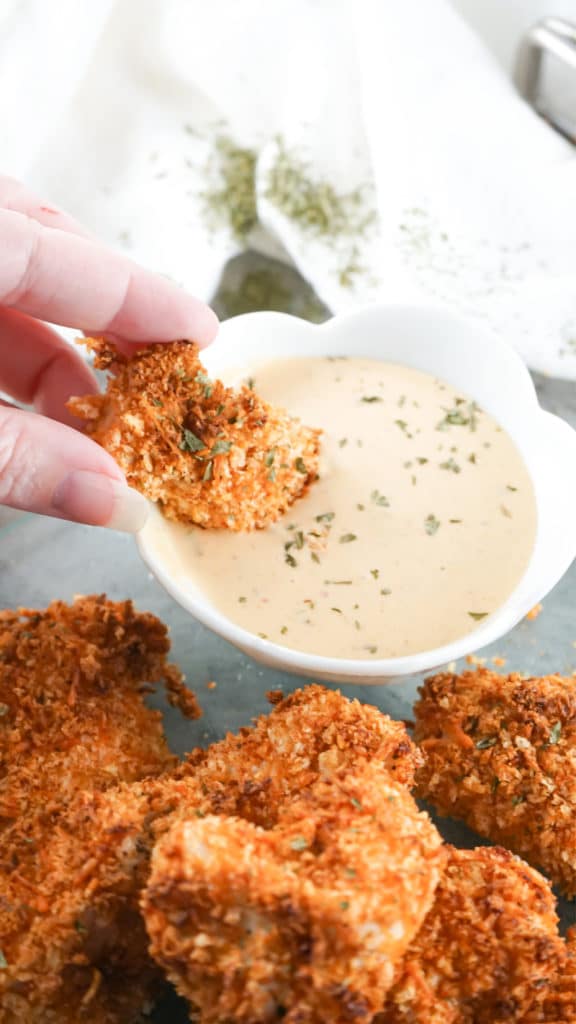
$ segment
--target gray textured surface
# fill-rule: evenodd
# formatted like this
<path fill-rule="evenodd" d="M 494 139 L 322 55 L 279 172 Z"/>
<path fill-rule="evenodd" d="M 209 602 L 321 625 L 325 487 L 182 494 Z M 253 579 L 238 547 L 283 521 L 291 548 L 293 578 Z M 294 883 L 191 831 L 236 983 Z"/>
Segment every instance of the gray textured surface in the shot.
<path fill-rule="evenodd" d="M 140 608 L 153 611 L 170 624 L 174 659 L 182 666 L 205 711 L 200 722 L 186 723 L 158 697 L 151 700 L 164 712 L 166 729 L 173 749 L 181 753 L 198 744 L 204 745 L 249 722 L 253 716 L 268 709 L 264 693 L 273 687 L 288 691 L 302 684 L 298 679 L 259 666 L 194 621 L 165 594 L 140 561 L 134 543 L 129 537 L 27 515 L 0 528 L 0 607 L 19 605 L 42 606 L 57 597 L 68 600 L 78 593 L 107 592 L 112 599 L 131 597 Z M 518 669 L 533 674 L 556 672 L 569 674 L 576 669 L 576 562 L 546 601 L 542 615 L 536 621 L 521 623 L 510 635 L 481 653 L 485 656 L 497 655 L 506 658 L 506 670 Z M 419 678 L 412 678 L 403 683 L 378 687 L 347 687 L 344 692 L 375 704 L 395 718 L 409 718 Z M 537 384 L 543 406 L 566 417 L 576 427 L 576 389 L 573 384 L 538 378 Z M 440 825 L 445 836 L 458 845 L 475 845 L 478 841 L 466 828 L 444 821 Z M 176 1002 L 169 1001 L 154 1019 L 160 1024 L 178 1024 L 186 1019 Z M 563 925 L 576 922 L 576 904 L 561 903 Z M 217 689 L 207 690 L 206 682 L 216 680 Z"/>

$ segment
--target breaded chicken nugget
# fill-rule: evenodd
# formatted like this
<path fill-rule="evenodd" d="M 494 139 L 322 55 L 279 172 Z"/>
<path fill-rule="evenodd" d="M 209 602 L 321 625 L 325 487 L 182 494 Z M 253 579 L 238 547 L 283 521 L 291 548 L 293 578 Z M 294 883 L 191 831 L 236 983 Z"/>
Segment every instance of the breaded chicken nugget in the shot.
<path fill-rule="evenodd" d="M 566 959 L 554 979 L 550 988 L 539 994 L 535 1004 L 522 1021 L 522 1024 L 575 1024 L 576 1020 L 576 929 L 570 929 L 567 936 L 566 949 Z"/>
<path fill-rule="evenodd" d="M 164 680 L 171 697 L 197 714 L 193 694 L 183 690 L 180 672 L 165 662 L 169 646 L 166 627 L 152 615 L 136 613 L 130 601 L 113 603 L 102 597 L 78 598 L 71 606 L 56 601 L 44 611 L 0 612 L 0 1022 L 57 1022 L 92 1020 L 101 1024 L 130 1020 L 126 1008 L 132 999 L 125 987 L 125 978 L 115 989 L 114 970 L 139 977 L 146 946 L 142 939 L 140 952 L 132 941 L 129 912 L 121 904 L 115 919 L 114 934 L 104 937 L 78 876 L 106 856 L 107 845 L 123 841 L 125 827 L 123 817 L 111 838 L 105 829 L 98 839 L 74 805 L 91 799 L 90 794 L 162 772 L 176 763 L 164 739 L 160 714 L 145 707 L 142 697 L 152 682 Z M 106 960 L 106 941 L 114 946 L 115 956 L 109 965 Z M 79 914 L 65 910 L 76 900 Z M 142 988 L 137 988 L 139 1010 L 143 1001 Z M 97 1016 L 90 1017 L 92 1004 L 99 1007 Z"/>
<path fill-rule="evenodd" d="M 427 758 L 417 777 L 419 794 L 430 801 L 440 813 L 462 819 L 474 830 L 518 853 L 535 866 L 543 869 L 569 896 L 576 895 L 576 688 L 574 680 L 555 676 L 526 679 L 516 674 L 505 676 L 484 669 L 459 675 L 441 674 L 426 680 L 415 708 L 415 737 Z"/>
<path fill-rule="evenodd" d="M 123 785 L 97 794 L 81 794 L 73 808 L 40 843 L 15 848 L 16 862 L 9 873 L 0 878 L 0 938 L 3 968 L 0 972 L 0 1024 L 134 1024 L 160 985 L 160 977 L 148 958 L 146 936 L 137 910 L 137 895 L 146 877 L 150 844 L 148 816 L 153 817 L 146 782 Z"/>
<path fill-rule="evenodd" d="M 160 973 L 147 958 L 147 938 L 138 911 L 139 895 L 147 876 L 150 853 L 157 837 L 179 816 L 216 813 L 245 814 L 261 823 L 274 824 L 281 805 L 288 803 L 323 773 L 373 757 L 409 783 L 419 758 L 402 725 L 393 722 L 375 709 L 314 685 L 291 696 L 237 737 L 231 736 L 205 751 L 197 751 L 173 773 L 81 797 L 39 845 L 22 839 L 17 849 L 17 866 L 0 879 L 0 944 L 7 967 L 0 971 L 0 1023 L 9 1024 L 24 1020 L 32 1024 L 66 1024 L 78 1021 L 99 1024 L 131 1024 L 159 982 Z"/>
<path fill-rule="evenodd" d="M 141 350 L 127 360 L 102 340 L 89 340 L 89 344 L 96 352 L 96 365 L 112 369 L 106 394 L 72 399 L 68 405 L 74 414 L 86 420 L 86 431 L 113 456 L 124 471 L 129 483 L 159 505 L 167 518 L 204 527 L 243 531 L 265 527 L 280 517 L 317 477 L 320 432 L 306 427 L 283 410 L 273 408 L 246 385 L 230 388 L 209 379 L 199 358 L 197 346 L 184 342 L 154 346 Z"/>
<path fill-rule="evenodd" d="M 558 933 L 554 899 L 549 882 L 514 855 L 500 848 L 481 848 L 466 851 L 449 848 L 449 858 L 431 909 L 397 972 L 397 980 L 376 1024 L 495 1024 L 522 1020 L 536 993 L 545 990 L 553 981 L 564 959 L 564 944 Z"/>
<path fill-rule="evenodd" d="M 391 719 L 376 708 L 344 697 L 341 693 L 315 684 L 296 691 L 284 699 L 278 694 L 270 695 L 275 704 L 272 714 L 260 716 L 251 728 L 245 728 L 206 749 L 197 749 L 190 754 L 182 771 L 193 774 L 208 796 L 206 808 L 217 813 L 238 815 L 266 828 L 273 826 L 281 806 L 317 780 L 319 774 L 328 774 L 340 767 L 353 766 L 363 760 L 374 760 L 387 769 L 395 780 L 409 787 L 413 785 L 415 769 L 422 764 L 422 757 L 408 735 L 404 725 Z"/>
<path fill-rule="evenodd" d="M 241 819 L 212 816 L 177 821 L 154 849 L 151 874 L 141 902 L 154 956 L 181 993 L 199 1008 L 201 1024 L 268 1024 L 282 1019 L 290 1024 L 370 1023 L 394 977 L 394 968 L 429 910 L 444 860 L 441 838 L 426 815 L 419 812 L 407 789 L 393 781 L 383 767 L 372 762 L 319 778 L 302 796 L 281 808 L 276 827 L 267 831 Z"/>
<path fill-rule="evenodd" d="M 136 613 L 130 601 L 116 603 L 95 596 L 77 599 L 69 606 L 57 600 L 44 611 L 24 609 L 0 612 L 0 828 L 25 819 L 30 811 L 47 817 L 66 804 L 79 789 L 101 789 L 120 781 L 136 779 L 161 771 L 174 762 L 164 739 L 160 714 L 147 708 L 141 697 L 149 683 L 162 680 L 174 694 L 182 688 L 180 673 L 165 662 L 169 646 L 166 627 L 153 615 Z M 187 690 L 190 713 L 199 714 L 192 694 Z"/>

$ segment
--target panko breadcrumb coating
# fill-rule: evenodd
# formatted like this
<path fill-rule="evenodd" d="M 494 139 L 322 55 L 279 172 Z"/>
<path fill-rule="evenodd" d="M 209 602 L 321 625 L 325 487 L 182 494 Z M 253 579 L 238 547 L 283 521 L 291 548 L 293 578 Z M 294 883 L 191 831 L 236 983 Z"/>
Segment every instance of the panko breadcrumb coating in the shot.
<path fill-rule="evenodd" d="M 241 819 L 210 816 L 177 821 L 155 847 L 150 878 L 141 903 L 151 941 L 151 952 L 181 993 L 200 1011 L 201 1024 L 270 1024 L 283 1019 L 287 1024 L 370 1023 L 394 977 L 394 968 L 430 908 L 444 859 L 441 837 L 425 814 L 419 812 L 407 789 L 393 781 L 383 767 L 374 761 L 322 777 L 280 810 L 275 827 L 268 831 Z"/>
<path fill-rule="evenodd" d="M 459 850 L 449 847 L 448 863 L 436 892 L 433 906 L 399 968 L 395 985 L 376 1024 L 494 1024 L 523 1020 L 537 993 L 543 993 L 554 982 L 564 960 L 564 944 L 558 933 L 554 898 L 548 882 L 516 856 L 500 848 L 480 848 L 473 850 Z"/>
<path fill-rule="evenodd" d="M 148 958 L 146 933 L 137 907 L 155 840 L 178 817 L 202 814 L 244 814 L 261 823 L 274 824 L 282 803 L 288 803 L 319 776 L 372 757 L 391 769 L 400 781 L 410 782 L 419 757 L 403 726 L 376 710 L 313 685 L 278 703 L 271 714 L 258 720 L 255 726 L 190 756 L 189 761 L 163 776 L 109 788 L 104 793 L 82 794 L 40 845 L 22 842 L 18 849 L 18 870 L 0 882 L 0 903 L 14 908 L 0 917 L 0 944 L 8 967 L 0 972 L 0 1023 L 11 1024 L 25 1020 L 30 1024 L 132 1024 L 160 981 L 160 972 Z"/>
<path fill-rule="evenodd" d="M 141 698 L 148 685 L 162 680 L 175 699 L 183 688 L 179 671 L 165 662 L 169 647 L 166 627 L 153 615 L 136 613 L 130 601 L 116 603 L 94 596 L 77 598 L 70 606 L 57 600 L 44 611 L 25 609 L 0 612 L 0 829 L 25 817 L 29 811 L 46 817 L 60 810 L 79 790 L 104 788 L 119 781 L 137 779 L 163 770 L 173 763 L 163 735 L 160 713 L 148 709 Z M 199 714 L 193 695 L 187 690 L 190 713 Z"/>
<path fill-rule="evenodd" d="M 522 1020 L 522 1024 L 576 1024 L 576 929 L 572 928 L 568 930 L 566 945 L 566 959 L 557 973 L 550 988 L 546 988 L 536 1000 L 535 1004 Z"/>
<path fill-rule="evenodd" d="M 427 757 L 418 774 L 418 794 L 431 802 L 441 814 L 462 819 L 476 832 L 511 849 L 547 873 L 569 897 L 576 895 L 576 687 L 573 679 L 554 676 L 528 679 L 516 674 L 504 676 L 484 669 L 459 675 L 441 674 L 426 680 L 415 708 L 415 738 Z"/>
<path fill-rule="evenodd" d="M 107 845 L 124 843 L 124 826 L 109 836 L 105 831 L 97 841 L 90 828 L 83 833 L 75 804 L 96 799 L 92 794 L 159 773 L 175 765 L 164 738 L 160 713 L 147 708 L 142 699 L 150 684 L 163 680 L 172 698 L 180 701 L 184 689 L 179 671 L 165 662 L 169 647 L 166 628 L 154 615 L 136 613 L 130 601 L 114 603 L 103 597 L 77 598 L 71 606 L 56 601 L 44 611 L 21 610 L 0 612 L 0 1020 L 1 1024 L 92 1021 L 96 1024 L 125 1024 L 140 1009 L 147 994 L 147 982 L 127 990 L 125 978 L 140 977 L 146 946 L 132 943 L 134 913 L 123 905 L 118 912 L 114 935 L 100 928 L 89 899 L 82 904 L 82 872 L 90 879 L 90 865 L 106 859 Z M 193 695 L 186 690 L 187 709 L 198 714 Z M 66 905 L 80 899 L 79 912 L 66 913 Z M 107 962 L 107 943 L 114 945 L 115 957 Z"/>
<path fill-rule="evenodd" d="M 208 528 L 244 531 L 265 527 L 278 519 L 317 477 L 320 431 L 309 428 L 283 410 L 273 408 L 245 384 L 232 389 L 207 377 L 196 345 L 184 342 L 147 347 L 128 358 L 118 354 L 104 339 L 89 339 L 88 344 L 96 353 L 96 366 L 112 370 L 106 393 L 71 399 L 69 406 L 73 413 L 86 421 L 86 432 L 116 459 L 130 484 L 159 505 L 167 518 Z"/>
<path fill-rule="evenodd" d="M 421 755 L 410 739 L 404 725 L 394 721 L 374 707 L 318 685 L 310 685 L 283 699 L 281 694 L 270 694 L 274 707 L 270 714 L 259 717 L 251 728 L 244 728 L 207 748 L 192 751 L 182 771 L 193 775 L 209 797 L 209 806 L 214 813 L 237 815 L 266 828 L 272 827 L 281 806 L 317 780 L 319 774 L 328 774 L 341 767 L 352 766 L 364 760 L 374 760 L 386 768 L 394 779 L 407 786 L 413 786 L 415 769 L 422 764 Z"/>
<path fill-rule="evenodd" d="M 136 902 L 147 875 L 153 813 L 152 779 L 111 788 L 104 792 L 80 794 L 72 808 L 39 843 L 17 849 L 17 864 L 8 876 L 0 879 L 0 938 L 4 969 L 0 971 L 0 1024 L 134 1024 L 161 986 L 161 976 L 148 957 L 146 937 Z"/>

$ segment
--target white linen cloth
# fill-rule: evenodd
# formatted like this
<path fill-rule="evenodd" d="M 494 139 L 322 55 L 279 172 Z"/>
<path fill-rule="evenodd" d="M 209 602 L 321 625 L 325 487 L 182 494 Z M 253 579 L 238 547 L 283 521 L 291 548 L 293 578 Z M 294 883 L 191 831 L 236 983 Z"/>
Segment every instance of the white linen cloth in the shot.
<path fill-rule="evenodd" d="M 252 243 L 292 260 L 334 312 L 377 299 L 444 303 L 502 333 L 535 369 L 576 380 L 576 150 L 555 133 L 517 96 L 509 72 L 521 34 L 542 15 L 576 17 L 576 0 L 212 0 L 0 0 L 0 171 L 23 179 L 46 199 L 61 204 L 107 242 L 210 299 L 225 261 L 239 249 L 225 228 L 215 232 L 206 225 L 199 195 L 206 186 L 205 168 L 218 122 L 235 141 L 258 149 L 259 214 L 266 231 L 256 233 Z M 340 287 L 337 271 L 337 250 L 331 241 L 311 240 L 298 224 L 291 223 L 262 194 L 278 134 L 309 161 L 312 173 L 331 180 L 342 191 L 373 182 L 377 195 L 378 230 L 360 245 L 364 273 L 353 289 Z"/>

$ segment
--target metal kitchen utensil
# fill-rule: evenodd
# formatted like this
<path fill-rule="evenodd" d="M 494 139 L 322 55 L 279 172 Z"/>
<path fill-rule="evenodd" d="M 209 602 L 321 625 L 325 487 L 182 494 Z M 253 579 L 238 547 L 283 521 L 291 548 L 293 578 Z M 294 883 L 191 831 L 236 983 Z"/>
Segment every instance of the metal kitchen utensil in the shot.
<path fill-rule="evenodd" d="M 573 119 L 567 119 L 565 115 L 555 110 L 549 100 L 543 98 L 541 89 L 545 57 L 551 56 L 576 73 L 576 24 L 560 18 L 546 18 L 534 25 L 523 38 L 518 50 L 514 75 L 514 81 L 521 95 L 557 130 L 571 142 L 576 144 L 576 110 Z"/>

